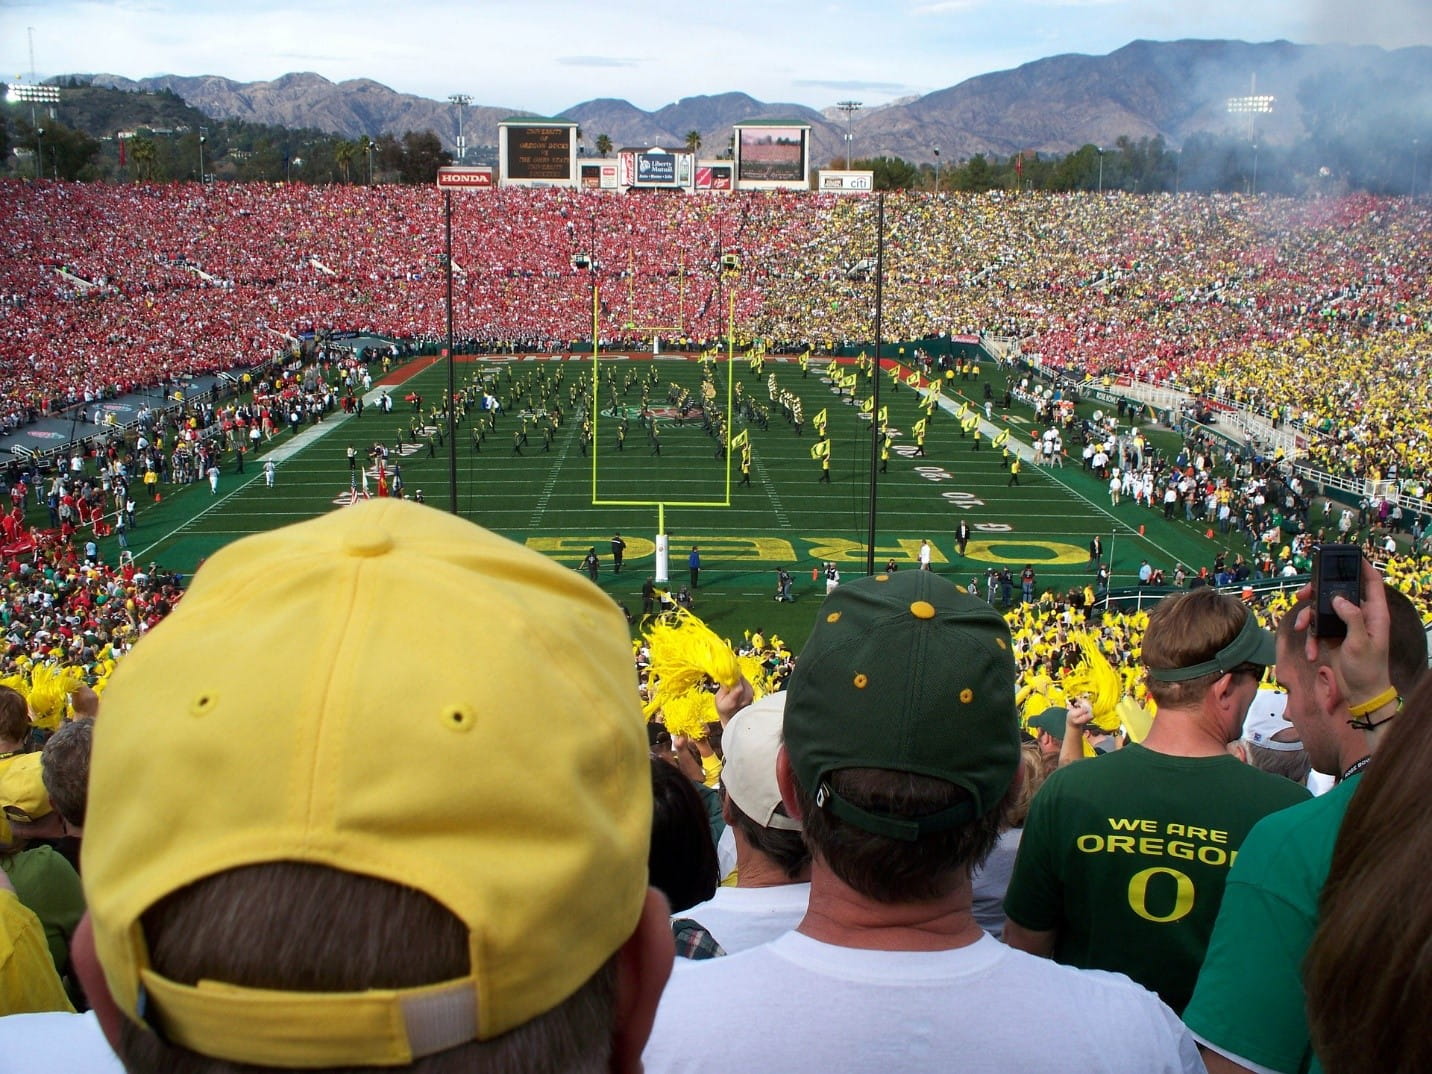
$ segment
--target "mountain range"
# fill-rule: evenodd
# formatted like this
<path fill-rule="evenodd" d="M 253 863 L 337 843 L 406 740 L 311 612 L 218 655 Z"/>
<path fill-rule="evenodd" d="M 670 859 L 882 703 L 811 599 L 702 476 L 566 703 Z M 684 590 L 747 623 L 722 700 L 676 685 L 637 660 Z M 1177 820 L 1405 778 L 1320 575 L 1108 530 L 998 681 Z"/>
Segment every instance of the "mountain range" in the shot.
<path fill-rule="evenodd" d="M 1376 47 L 1203 40 L 1169 42 L 1135 41 L 1105 56 L 1061 55 L 973 78 L 930 94 L 856 112 L 851 121 L 855 157 L 897 156 L 914 161 L 954 161 L 980 153 L 1004 156 L 1026 150 L 1064 154 L 1086 144 L 1109 145 L 1119 138 L 1159 137 L 1175 148 L 1197 133 L 1246 134 L 1267 144 L 1287 144 L 1321 130 L 1377 124 L 1425 127 L 1432 112 L 1432 47 L 1389 50 Z M 350 137 L 431 129 L 450 147 L 456 143 L 459 118 L 454 104 L 396 92 L 369 78 L 335 83 L 314 73 L 292 73 L 271 81 L 243 83 L 212 75 L 191 77 L 170 75 L 134 80 L 111 74 L 65 76 L 129 91 L 171 91 L 210 116 L 328 131 Z M 575 103 L 560 114 L 579 123 L 588 153 L 600 134 L 619 147 L 682 146 L 690 130 L 700 133 L 704 156 L 726 151 L 733 124 L 755 118 L 788 118 L 811 124 L 813 160 L 819 167 L 845 154 L 846 117 L 833 107 L 822 111 L 798 103 L 758 101 L 743 92 L 684 98 L 650 113 L 616 98 Z M 500 119 L 529 113 L 520 105 L 473 104 L 464 109 L 463 124 L 468 147 L 494 147 Z M 1273 96 L 1272 111 L 1255 117 L 1229 114 L 1229 99 L 1256 94 Z"/>

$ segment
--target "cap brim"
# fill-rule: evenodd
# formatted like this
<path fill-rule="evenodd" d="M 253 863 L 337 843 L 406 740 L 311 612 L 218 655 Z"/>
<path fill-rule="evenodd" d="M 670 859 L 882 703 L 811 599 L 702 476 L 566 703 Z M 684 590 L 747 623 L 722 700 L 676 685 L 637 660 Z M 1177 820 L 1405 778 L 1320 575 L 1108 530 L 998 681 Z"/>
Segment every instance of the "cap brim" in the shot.
<path fill-rule="evenodd" d="M 1276 665 L 1276 635 L 1272 632 L 1259 627 L 1256 647 L 1251 655 L 1247 657 L 1247 662 L 1261 665 L 1265 667 L 1270 667 Z"/>

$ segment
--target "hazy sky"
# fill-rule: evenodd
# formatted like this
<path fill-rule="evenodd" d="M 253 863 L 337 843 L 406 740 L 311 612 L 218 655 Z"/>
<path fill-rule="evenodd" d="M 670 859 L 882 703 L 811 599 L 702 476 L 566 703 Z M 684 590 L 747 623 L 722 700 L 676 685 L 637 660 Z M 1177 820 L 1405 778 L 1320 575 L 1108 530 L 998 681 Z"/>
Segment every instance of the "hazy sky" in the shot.
<path fill-rule="evenodd" d="M 589 99 L 614 96 L 649 110 L 688 96 L 743 90 L 762 100 L 800 103 L 821 109 L 850 96 L 872 105 L 953 85 L 966 78 L 1060 53 L 1105 54 L 1135 39 L 1225 38 L 1400 46 L 1432 44 L 1432 0 L 881 0 L 791 3 L 780 0 L 719 0 L 698 4 L 677 0 L 478 0 L 466 4 L 453 0 L 224 0 L 0 0 L 0 75 L 29 78 L 32 63 L 39 76 L 101 71 L 137 78 L 159 74 L 220 75 L 242 81 L 270 79 L 292 71 L 314 71 L 336 81 L 367 76 L 403 92 L 438 98 L 463 91 L 482 104 L 552 113 Z"/>

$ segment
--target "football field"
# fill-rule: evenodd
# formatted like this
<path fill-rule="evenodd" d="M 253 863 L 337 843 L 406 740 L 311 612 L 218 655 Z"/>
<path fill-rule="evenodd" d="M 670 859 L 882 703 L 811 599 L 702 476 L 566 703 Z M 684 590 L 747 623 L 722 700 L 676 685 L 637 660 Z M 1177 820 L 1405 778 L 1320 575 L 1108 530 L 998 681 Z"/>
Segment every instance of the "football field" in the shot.
<path fill-rule="evenodd" d="M 668 534 L 670 587 L 689 585 L 688 554 L 698 547 L 702 567 L 694 611 L 729 639 L 757 627 L 800 646 L 826 587 L 811 571 L 830 561 L 848 578 L 865 572 L 871 523 L 871 469 L 875 467 L 874 560 L 878 570 L 892 559 L 903 569 L 916 568 L 922 539 L 932 542 L 932 568 L 962 584 L 983 583 L 990 568 L 1034 566 L 1040 592 L 1088 582 L 1088 541 L 1100 534 L 1116 587 L 1130 585 L 1142 559 L 1171 572 L 1175 563 L 1208 563 L 1219 546 L 1196 528 L 1126 502 L 1111 506 L 1106 483 L 1081 470 L 1079 446 L 1069 443 L 1064 468 L 1037 468 L 1028 461 L 1033 415 L 1017 405 L 984 418 L 985 382 L 1001 400 L 1004 374 L 986 364 L 979 379 L 947 380 L 934 407 L 913 385 L 884 375 L 879 393 L 891 439 L 888 461 L 871 457 L 872 382 L 853 362 L 768 357 L 758 373 L 743 359 L 705 363 L 687 356 L 602 356 L 594 382 L 590 358 L 464 357 L 455 364 L 455 381 L 504 402 L 501 415 L 469 410 L 456 432 L 458 512 L 577 570 L 591 548 L 602 562 L 597 584 L 634 613 L 640 614 L 642 582 L 657 573 L 656 534 Z M 333 415 L 294 438 L 277 438 L 236 474 L 230 461 L 214 495 L 206 482 L 187 486 L 144 508 L 129 542 L 137 560 L 188 572 L 218 547 L 242 536 L 334 510 L 400 475 L 404 492 L 442 509 L 450 508 L 448 447 L 435 436 L 431 403 L 444 395 L 448 368 L 441 362 L 398 370 L 383 382 L 394 409 L 381 414 L 374 391 L 362 416 Z M 1015 487 L 1003 451 L 992 443 L 1004 430 L 1025 459 Z M 776 571 L 783 566 L 795 577 L 795 603 L 775 603 Z M 823 481 L 816 420 L 825 411 L 830 481 Z M 609 544 L 618 531 L 627 544 L 621 574 L 613 571 Z M 804 414 L 799 436 L 778 400 L 795 400 Z M 972 529 L 964 557 L 957 553 L 953 533 L 962 518 Z M 720 424 L 728 412 L 735 448 L 727 455 Z M 379 443 L 388 450 L 382 473 L 369 454 Z M 749 438 L 749 475 L 741 468 L 741 435 Z M 263 462 L 276 458 L 273 487 L 266 484 Z M 924 456 L 918 453 L 915 429 L 925 418 Z M 563 411 L 549 438 L 548 414 Z M 595 415 L 581 403 L 595 393 Z M 360 465 L 349 471 L 350 444 Z M 981 418 L 978 441 L 969 418 Z"/>

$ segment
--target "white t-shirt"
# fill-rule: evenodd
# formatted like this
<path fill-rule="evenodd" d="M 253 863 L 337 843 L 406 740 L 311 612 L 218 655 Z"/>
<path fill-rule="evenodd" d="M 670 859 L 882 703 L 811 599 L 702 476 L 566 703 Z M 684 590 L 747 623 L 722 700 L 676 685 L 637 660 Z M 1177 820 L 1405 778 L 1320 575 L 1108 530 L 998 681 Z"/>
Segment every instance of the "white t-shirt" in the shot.
<path fill-rule="evenodd" d="M 695 920 L 708 931 L 729 955 L 766 943 L 794 929 L 805 915 L 809 897 L 810 883 L 800 883 L 755 888 L 719 887 L 713 898 L 674 916 Z"/>
<path fill-rule="evenodd" d="M 109 1046 L 93 1012 L 80 1015 L 69 1013 L 45 1013 L 16 1015 L 0 1018 L 0 1074 L 33 1074 L 52 1071 L 67 1074 L 124 1074 L 124 1068 Z"/>
<path fill-rule="evenodd" d="M 1205 1069 L 1193 1040 L 1176 1016 L 1153 994 L 1115 973 L 1078 970 L 1008 948 L 987 935 L 961 949 L 933 952 L 896 952 L 836 947 L 793 931 L 766 945 L 723 958 L 679 963 L 663 995 L 644 1061 L 648 1074 L 727 1074 L 735 1070 L 779 1071 L 783 1074 L 863 1072 L 994 1074 L 1201 1074 Z M 693 1037 L 697 1026 L 707 1026 L 712 1031 Z"/>

